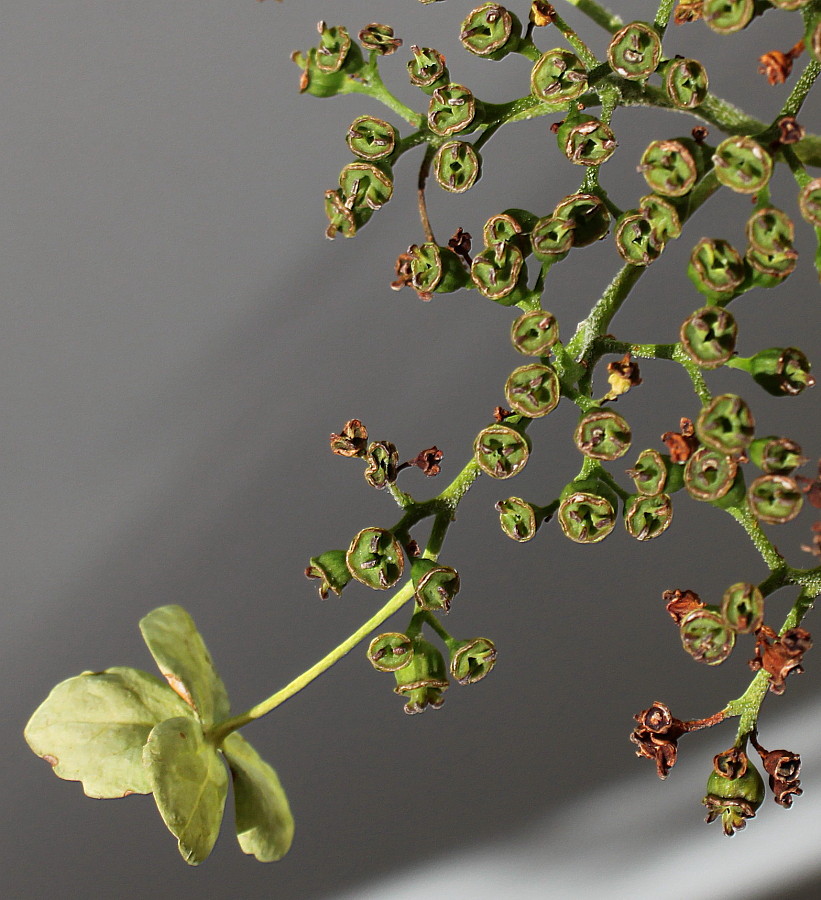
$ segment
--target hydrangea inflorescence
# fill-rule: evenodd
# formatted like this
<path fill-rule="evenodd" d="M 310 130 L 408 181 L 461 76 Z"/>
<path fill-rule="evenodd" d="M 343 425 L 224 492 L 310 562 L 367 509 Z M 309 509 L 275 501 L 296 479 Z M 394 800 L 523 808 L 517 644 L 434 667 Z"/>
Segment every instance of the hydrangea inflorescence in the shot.
<path fill-rule="evenodd" d="M 496 503 L 504 536 L 527 543 L 554 517 L 562 534 L 575 543 L 597 544 L 622 525 L 638 541 L 655 540 L 673 527 L 674 502 L 686 497 L 724 510 L 746 530 L 768 571 L 758 582 L 735 582 L 710 604 L 690 588 L 665 590 L 663 597 L 684 649 L 698 663 L 720 666 L 745 639 L 752 642 L 754 678 L 745 693 L 705 719 L 679 720 L 659 701 L 638 714 L 631 740 L 666 778 L 685 734 L 739 718 L 734 745 L 714 758 L 704 799 L 710 821 L 720 817 L 727 835 L 743 827 L 765 799 L 765 782 L 747 755 L 748 743 L 759 753 L 776 803 L 787 808 L 800 793 L 797 754 L 763 748 L 756 737 L 760 706 L 767 693 L 783 694 L 789 676 L 800 672 L 813 639 L 800 623 L 821 588 L 821 565 L 802 569 L 787 562 L 762 527 L 791 521 L 807 503 L 821 508 L 821 481 L 794 474 L 807 460 L 793 439 L 759 430 L 754 412 L 756 390 L 793 398 L 813 385 L 810 360 L 797 347 L 760 347 L 749 358 L 737 355 L 740 328 L 728 306 L 750 290 L 781 286 L 798 264 L 794 224 L 782 207 L 795 204 L 821 246 L 821 139 L 800 124 L 801 107 L 821 69 L 821 14 L 817 0 L 661 0 L 652 21 L 624 22 L 592 0 L 568 0 L 609 36 L 600 58 L 549 2 L 518 0 L 512 10 L 490 1 L 466 11 L 457 33 L 466 52 L 486 61 L 519 56 L 522 92 L 507 103 L 489 103 L 451 71 L 439 49 L 404 43 L 389 24 L 367 23 L 357 29 L 319 22 L 317 45 L 292 57 L 300 68 L 299 90 L 320 97 L 360 93 L 385 103 L 386 119 L 361 113 L 341 137 L 352 155 L 325 196 L 328 237 L 353 237 L 390 202 L 407 160 L 419 147 L 418 196 L 421 231 L 397 258 L 392 289 L 412 288 L 423 301 L 458 290 L 511 309 L 506 330 L 521 360 L 487 405 L 505 399 L 479 428 L 468 459 L 446 488 L 420 502 L 398 484 L 402 471 L 416 467 L 425 478 L 439 475 L 444 453 L 431 446 L 406 459 L 392 441 L 372 441 L 362 420 L 350 419 L 329 441 L 334 455 L 363 462 L 365 484 L 390 496 L 400 509 L 396 523 L 367 526 L 309 560 L 305 575 L 317 581 L 321 599 L 361 586 L 395 593 L 362 626 L 294 681 L 245 712 L 230 716 L 225 689 L 189 616 L 179 607 L 160 607 L 141 622 L 142 632 L 168 684 L 133 668 L 88 672 L 57 685 L 25 729 L 29 745 L 63 778 L 82 781 L 91 797 L 151 792 L 186 861 L 195 865 L 209 855 L 222 818 L 229 769 L 233 775 L 238 837 L 244 851 L 268 862 L 285 854 L 294 826 L 276 774 L 237 732 L 277 707 L 364 640 L 374 669 L 392 675 L 407 714 L 442 707 L 449 684 L 472 685 L 492 672 L 498 651 L 486 637 L 453 637 L 441 620 L 460 600 L 461 576 L 439 556 L 458 504 L 477 477 L 508 480 L 522 471 L 552 422 L 541 423 L 562 403 L 579 407 L 567 452 L 578 454 L 578 475 L 534 498 L 511 496 Z M 488 174 L 480 150 L 500 127 L 547 116 L 556 139 L 545 142 L 549 165 L 579 165 L 580 188 L 569 196 L 539 196 L 537 209 L 490 210 L 476 243 L 464 227 L 444 241 L 436 240 L 424 197 L 429 176 L 445 191 L 462 195 Z M 709 93 L 708 68 L 698 60 L 666 54 L 664 40 L 670 22 L 687 27 L 698 20 L 725 36 L 755 24 L 775 7 L 793 18 L 796 45 L 761 56 L 761 72 L 773 86 L 788 80 L 803 50 L 807 62 L 774 120 L 758 122 Z M 694 312 L 671 327 L 674 343 L 635 343 L 612 335 L 612 322 L 637 282 L 672 241 L 687 235 Z M 695 396 L 676 431 L 631 457 L 630 394 L 643 384 L 638 359 L 671 361 L 691 381 Z M 611 240 L 615 276 L 573 333 L 541 304 L 551 268 L 588 245 Z M 670 108 L 693 116 L 693 129 L 682 135 L 678 117 L 668 133 L 648 133 L 646 148 L 633 162 L 649 190 L 622 210 L 600 183 L 619 146 L 619 108 L 625 105 Z M 746 246 L 685 229 L 692 214 L 722 191 L 747 195 L 753 207 L 745 226 Z M 399 100 L 385 85 L 380 68 L 391 66 L 419 92 L 416 110 Z M 798 592 L 782 626 L 768 624 L 770 595 L 788 586 Z M 733 392 L 714 394 L 705 377 L 721 367 L 738 370 Z M 783 165 L 795 180 L 792 196 L 770 189 L 771 175 Z M 385 620 L 408 604 L 412 610 L 405 630 L 378 633 Z M 594 371 L 605 360 L 609 390 L 599 397 L 594 390 Z"/>

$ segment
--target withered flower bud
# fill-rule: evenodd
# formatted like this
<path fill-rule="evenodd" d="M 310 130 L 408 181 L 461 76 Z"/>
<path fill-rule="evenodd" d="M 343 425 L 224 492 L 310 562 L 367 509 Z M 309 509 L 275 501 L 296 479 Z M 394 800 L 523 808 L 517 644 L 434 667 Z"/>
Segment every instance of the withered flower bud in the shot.
<path fill-rule="evenodd" d="M 359 39 L 365 48 L 375 52 L 380 55 L 388 55 L 393 53 L 402 45 L 403 41 L 395 37 L 393 27 L 377 23 L 371 23 L 359 32 Z"/>
<path fill-rule="evenodd" d="M 662 598 L 666 603 L 666 609 L 673 619 L 676 625 L 680 626 L 683 620 L 687 614 L 696 609 L 706 606 L 697 593 L 688 589 L 686 590 L 673 589 L 664 591 Z"/>
<path fill-rule="evenodd" d="M 791 73 L 794 60 L 802 54 L 804 49 L 804 39 L 800 40 L 788 51 L 771 51 L 762 55 L 759 59 L 759 73 L 765 75 L 770 85 L 775 85 L 784 83 Z"/>
<path fill-rule="evenodd" d="M 702 17 L 702 6 L 703 0 L 680 0 L 674 11 L 673 18 L 675 24 L 680 25 L 696 21 Z"/>
<path fill-rule="evenodd" d="M 500 423 L 506 418 L 514 414 L 509 410 L 501 406 L 497 406 L 494 408 L 493 417 L 495 422 Z"/>
<path fill-rule="evenodd" d="M 330 448 L 334 454 L 350 458 L 362 456 L 366 453 L 368 433 L 366 426 L 358 419 L 351 419 L 344 425 L 340 434 L 332 433 L 330 437 Z"/>
<path fill-rule="evenodd" d="M 756 638 L 755 657 L 748 663 L 753 672 L 762 669 L 770 674 L 769 690 L 776 694 L 782 694 L 785 689 L 785 680 L 790 673 L 800 674 L 803 670 L 802 662 L 804 653 L 812 647 L 812 639 L 810 633 L 801 628 L 788 629 L 780 638 L 770 627 L 763 626 L 757 633 Z"/>
<path fill-rule="evenodd" d="M 709 134 L 709 130 L 703 125 L 699 125 L 694 127 L 691 131 L 692 138 L 694 139 L 697 144 L 701 144 L 705 141 Z"/>
<path fill-rule="evenodd" d="M 785 116 L 778 120 L 779 134 L 779 142 L 783 145 L 787 145 L 794 144 L 802 140 L 806 133 L 804 127 L 799 124 L 794 116 Z"/>
<path fill-rule="evenodd" d="M 695 434 L 692 420 L 683 417 L 680 421 L 680 433 L 667 432 L 662 435 L 661 439 L 669 449 L 672 463 L 685 463 L 700 444 Z"/>
<path fill-rule="evenodd" d="M 761 746 L 757 740 L 757 736 L 754 732 L 750 737 L 753 744 L 760 756 L 765 770 L 769 777 L 769 786 L 773 793 L 775 802 L 786 808 L 792 807 L 793 798 L 802 794 L 799 777 L 801 760 L 798 754 L 783 749 L 768 751 Z"/>

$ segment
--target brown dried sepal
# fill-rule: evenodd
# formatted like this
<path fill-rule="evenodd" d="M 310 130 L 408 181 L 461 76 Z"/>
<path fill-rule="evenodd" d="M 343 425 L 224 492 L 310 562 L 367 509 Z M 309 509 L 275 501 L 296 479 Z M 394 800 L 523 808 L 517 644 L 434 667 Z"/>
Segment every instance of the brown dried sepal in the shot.
<path fill-rule="evenodd" d="M 411 264 L 414 256 L 409 252 L 402 252 L 397 258 L 394 267 L 396 278 L 390 283 L 390 287 L 394 290 L 398 291 L 404 287 L 412 285 L 412 273 Z M 425 298 L 430 300 L 430 297 Z"/>
<path fill-rule="evenodd" d="M 500 423 L 510 416 L 514 414 L 509 410 L 501 406 L 497 406 L 494 408 L 493 417 L 495 422 Z"/>
<path fill-rule="evenodd" d="M 332 433 L 330 437 L 330 449 L 334 454 L 350 458 L 363 456 L 367 448 L 368 430 L 359 419 L 351 419 L 344 425 L 340 434 Z"/>
<path fill-rule="evenodd" d="M 723 814 L 725 810 L 730 809 L 736 813 L 732 820 L 724 820 L 724 833 L 731 837 L 735 830 L 740 830 L 746 826 L 746 819 L 755 817 L 755 810 L 750 802 L 741 798 L 722 798 L 715 795 L 709 794 L 702 801 L 708 810 L 705 822 L 710 823 Z"/>
<path fill-rule="evenodd" d="M 529 20 L 537 27 L 542 27 L 550 25 L 555 20 L 556 12 L 553 6 L 544 0 L 534 0 L 531 4 L 529 15 Z"/>
<path fill-rule="evenodd" d="M 785 679 L 792 673 L 799 674 L 803 672 L 803 654 L 812 647 L 812 639 L 810 633 L 800 627 L 788 629 L 779 637 L 769 626 L 762 626 L 756 633 L 755 657 L 748 664 L 753 671 L 763 670 L 770 674 L 769 690 L 776 694 L 782 694 L 785 689 Z"/>
<path fill-rule="evenodd" d="M 810 526 L 813 533 L 812 544 L 808 545 L 802 544 L 801 547 L 802 550 L 811 554 L 821 560 L 821 521 L 817 521 Z"/>
<path fill-rule="evenodd" d="M 792 72 L 793 62 L 804 50 L 803 38 L 789 50 L 784 52 L 776 50 L 765 53 L 759 57 L 759 74 L 765 75 L 770 85 L 775 85 L 784 83 Z"/>
<path fill-rule="evenodd" d="M 673 463 L 685 463 L 700 444 L 695 434 L 693 423 L 689 418 L 683 417 L 680 421 L 680 432 L 666 432 L 661 437 L 662 442 L 667 446 L 670 452 L 670 458 Z"/>
<path fill-rule="evenodd" d="M 684 722 L 673 717 L 668 707 L 657 700 L 652 706 L 633 716 L 638 724 L 631 733 L 630 739 L 637 747 L 636 756 L 653 760 L 656 764 L 658 777 L 664 780 L 677 760 L 677 740 L 688 730 Z"/>
<path fill-rule="evenodd" d="M 702 17 L 702 12 L 703 0 L 680 0 L 674 11 L 673 18 L 675 24 L 680 25 L 696 21 Z"/>
<path fill-rule="evenodd" d="M 703 608 L 705 604 L 696 592 L 688 590 L 671 589 L 664 592 L 662 598 L 666 603 L 666 609 L 673 619 L 676 625 L 680 626 L 685 616 L 692 611 L 699 608 Z"/>

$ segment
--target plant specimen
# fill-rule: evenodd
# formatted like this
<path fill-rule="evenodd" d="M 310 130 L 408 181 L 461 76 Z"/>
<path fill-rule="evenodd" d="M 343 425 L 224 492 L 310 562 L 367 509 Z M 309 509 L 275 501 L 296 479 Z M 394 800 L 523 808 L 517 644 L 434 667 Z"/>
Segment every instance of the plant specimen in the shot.
<path fill-rule="evenodd" d="M 554 519 L 564 537 L 579 544 L 600 543 L 621 525 L 639 542 L 662 537 L 671 525 L 674 505 L 687 498 L 723 509 L 746 531 L 768 571 L 728 586 L 721 597 L 706 603 L 692 587 L 670 588 L 663 597 L 686 652 L 703 665 L 718 666 L 751 634 L 753 678 L 747 691 L 704 719 L 681 720 L 658 700 L 636 715 L 632 743 L 666 778 L 684 734 L 739 719 L 733 746 L 715 757 L 704 799 L 709 821 L 720 817 L 727 835 L 743 827 L 763 801 L 767 789 L 749 751 L 759 755 L 776 803 L 788 807 L 800 792 L 798 755 L 761 746 L 756 728 L 764 696 L 783 693 L 813 643 L 801 620 L 821 590 L 821 565 L 807 568 L 789 563 L 769 537 L 769 527 L 792 521 L 806 504 L 821 508 L 821 480 L 795 473 L 807 460 L 795 441 L 756 426 L 755 392 L 794 398 L 813 385 L 809 359 L 797 347 L 763 347 L 747 358 L 736 352 L 739 329 L 730 305 L 749 291 L 770 291 L 788 279 L 798 263 L 793 221 L 781 206 L 793 204 L 821 243 L 821 137 L 805 132 L 800 112 L 821 69 L 821 2 L 812 0 L 661 0 L 652 21 L 627 23 L 592 0 L 567 0 L 608 35 L 607 53 L 599 58 L 551 4 L 536 0 L 513 11 L 491 1 L 466 12 L 458 31 L 465 50 L 482 60 L 522 57 L 522 94 L 503 104 L 484 101 L 454 77 L 438 49 L 411 45 L 403 66 L 399 61 L 404 45 L 388 24 L 366 24 L 354 38 L 345 26 L 319 23 L 317 46 L 295 54 L 301 91 L 321 97 L 360 93 L 383 103 L 391 121 L 364 114 L 353 119 L 345 138 L 352 157 L 325 196 L 328 237 L 354 237 L 393 198 L 395 170 L 405 156 L 420 155 L 417 195 L 422 237 L 398 254 L 392 288 L 427 303 L 444 293 L 467 292 L 511 310 L 508 338 L 524 358 L 498 389 L 506 404 L 489 411 L 450 484 L 422 501 L 400 486 L 403 471 L 413 467 L 430 479 L 440 475 L 444 454 L 434 445 L 405 459 L 391 441 L 372 440 L 363 421 L 349 418 L 329 440 L 332 454 L 359 462 L 368 487 L 382 491 L 397 505 L 396 521 L 370 526 L 310 559 L 306 571 L 323 598 L 364 587 L 392 592 L 389 600 L 338 646 L 279 691 L 243 712 L 232 714 L 225 687 L 191 618 L 181 606 L 163 606 L 142 618 L 141 632 L 165 680 L 129 667 L 83 673 L 56 686 L 25 728 L 29 745 L 63 778 L 81 781 L 90 797 L 151 793 L 186 862 L 196 864 L 208 857 L 220 828 L 231 773 L 238 838 L 243 851 L 265 862 L 279 859 L 290 847 L 294 824 L 279 778 L 239 731 L 295 695 L 355 647 L 362 645 L 373 668 L 389 676 L 409 715 L 441 707 L 451 684 L 472 685 L 493 671 L 498 649 L 488 636 L 453 636 L 442 621 L 461 591 L 461 575 L 447 562 L 444 541 L 468 489 L 479 476 L 506 482 L 523 470 L 551 426 L 545 420 L 561 403 L 578 408 L 571 439 L 580 463 L 575 477 L 530 499 L 512 495 L 496 504 L 501 530 L 516 543 L 532 541 Z M 579 189 L 566 196 L 538 196 L 539 208 L 496 210 L 475 237 L 462 228 L 437 241 L 425 199 L 429 182 L 454 195 L 469 191 L 483 175 L 482 149 L 503 125 L 550 116 L 557 165 L 579 166 Z M 745 247 L 735 248 L 726 238 L 693 235 L 687 275 L 701 297 L 671 343 L 636 342 L 613 334 L 614 320 L 639 280 L 701 207 L 731 192 L 750 197 Z M 710 93 L 707 68 L 698 60 L 665 55 L 664 40 L 671 23 L 732 35 L 779 8 L 793 18 L 797 42 L 788 52 L 770 51 L 760 61 L 762 75 L 772 84 L 794 82 L 774 121 L 761 122 Z M 663 434 L 657 446 L 633 451 L 629 397 L 648 376 L 644 359 L 672 365 L 693 385 L 693 407 L 679 412 L 679 430 Z M 615 275 L 575 330 L 546 308 L 552 267 L 599 241 L 612 242 Z M 618 185 L 605 186 L 608 161 L 618 152 L 619 108 L 631 106 L 677 111 L 692 119 L 683 135 L 679 116 L 667 134 L 651 134 L 636 162 L 647 190 L 624 210 L 613 200 Z M 409 107 L 388 88 L 381 73 L 391 67 L 418 89 L 419 109 Z M 719 368 L 737 369 L 747 395 L 712 390 L 709 376 Z M 791 610 L 782 623 L 769 621 L 768 597 L 782 589 L 795 592 Z M 776 196 L 770 180 L 778 166 L 792 173 L 791 196 Z M 402 631 L 382 631 L 382 624 L 408 606 L 409 619 Z M 817 527 L 809 553 L 820 556 Z"/>

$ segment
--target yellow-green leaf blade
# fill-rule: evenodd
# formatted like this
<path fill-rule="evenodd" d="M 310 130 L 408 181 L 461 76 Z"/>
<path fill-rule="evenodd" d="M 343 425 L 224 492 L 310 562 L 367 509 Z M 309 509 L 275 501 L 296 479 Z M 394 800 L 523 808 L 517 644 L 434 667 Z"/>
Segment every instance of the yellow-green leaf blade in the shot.
<path fill-rule="evenodd" d="M 153 610 L 140 621 L 140 631 L 161 672 L 173 689 L 189 704 L 206 727 L 228 717 L 229 705 L 226 689 L 215 669 L 210 655 L 205 644 L 190 615 L 179 605 L 168 605 Z"/>
<path fill-rule="evenodd" d="M 177 717 L 162 722 L 151 731 L 144 749 L 143 757 L 159 812 L 168 828 L 177 837 L 180 853 L 188 864 L 196 865 L 205 860 L 210 853 L 219 833 L 227 792 L 227 773 L 221 755 L 206 739 L 199 722 L 189 717 Z"/>
<path fill-rule="evenodd" d="M 260 757 L 254 748 L 236 732 L 226 738 L 223 747 L 233 778 L 237 838 L 244 853 L 255 856 L 260 862 L 271 862 L 281 859 L 291 846 L 294 830 L 294 822 L 285 793 L 274 769 Z"/>
<path fill-rule="evenodd" d="M 116 798 L 131 793 L 150 793 L 152 789 L 142 761 L 142 749 L 151 731 L 160 721 L 189 713 L 186 705 L 169 687 L 156 676 L 132 668 L 116 667 L 100 672 L 86 672 L 58 684 L 34 713 L 25 729 L 24 736 L 32 750 L 51 764 L 56 775 L 63 779 L 81 781 L 86 795 L 97 798 Z"/>

